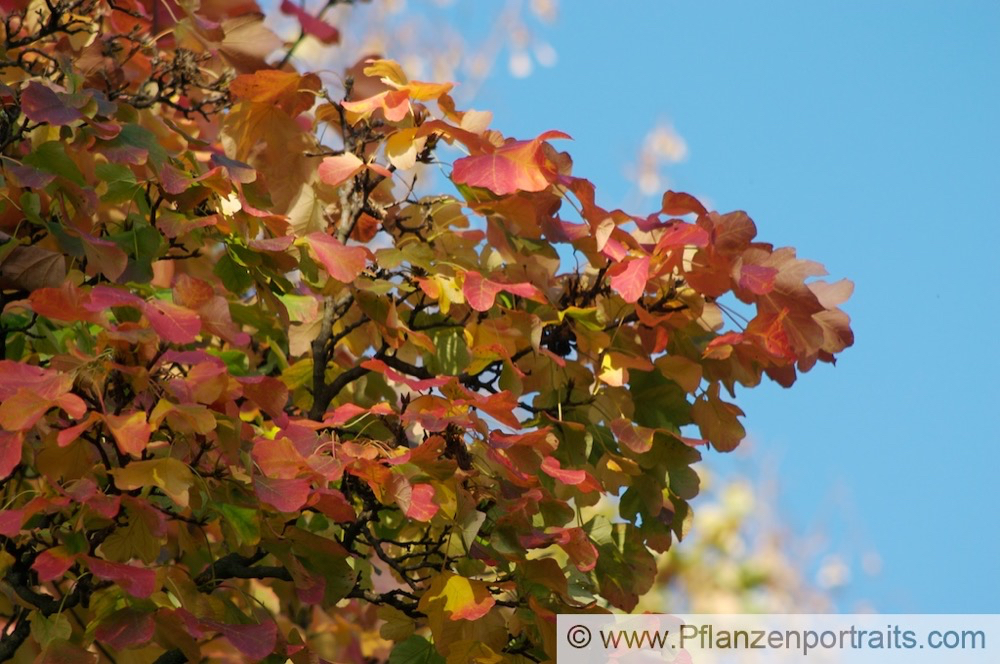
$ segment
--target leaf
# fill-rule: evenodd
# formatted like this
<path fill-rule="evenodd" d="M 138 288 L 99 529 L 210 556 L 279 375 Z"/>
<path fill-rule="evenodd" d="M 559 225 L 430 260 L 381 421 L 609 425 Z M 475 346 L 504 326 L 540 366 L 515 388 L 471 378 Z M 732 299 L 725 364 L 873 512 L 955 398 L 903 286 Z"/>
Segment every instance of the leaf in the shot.
<path fill-rule="evenodd" d="M 630 260 L 624 263 L 620 263 L 609 270 L 611 287 L 628 303 L 633 303 L 639 300 L 643 293 L 649 277 L 649 264 L 650 260 L 647 255 L 640 258 Z"/>
<path fill-rule="evenodd" d="M 306 502 L 311 491 L 310 482 L 305 479 L 278 479 L 256 476 L 253 480 L 254 487 L 256 495 L 264 502 L 271 505 L 281 512 L 295 512 L 301 509 Z"/>
<path fill-rule="evenodd" d="M 23 89 L 21 95 L 21 109 L 25 116 L 33 122 L 55 125 L 66 125 L 84 118 L 78 109 L 66 105 L 57 93 L 50 88 L 36 81 L 31 81 Z"/>
<path fill-rule="evenodd" d="M 259 624 L 227 624 L 211 620 L 201 620 L 202 625 L 223 635 L 235 648 L 248 657 L 258 660 L 262 659 L 273 653 L 277 644 L 278 629 L 276 623 L 269 621 Z"/>
<path fill-rule="evenodd" d="M 462 158 L 454 163 L 451 179 L 457 184 L 486 188 L 495 194 L 503 196 L 521 191 L 536 192 L 546 190 L 555 180 L 559 173 L 543 151 L 544 142 L 553 139 L 570 139 L 569 135 L 559 131 L 548 131 L 529 141 L 511 141 L 490 153 Z"/>
<path fill-rule="evenodd" d="M 95 577 L 108 581 L 112 581 L 134 597 L 142 599 L 148 598 L 154 592 L 156 585 L 156 575 L 153 570 L 127 564 L 109 562 L 97 558 L 85 556 L 83 560 Z"/>
<path fill-rule="evenodd" d="M 295 17 L 298 21 L 303 32 L 316 38 L 324 44 L 337 44 L 340 40 L 340 34 L 338 30 L 321 19 L 310 14 L 300 7 L 289 0 L 282 0 L 280 7 L 281 13 Z"/>
<path fill-rule="evenodd" d="M 57 639 L 50 642 L 42 653 L 33 660 L 33 664 L 98 664 L 98 655 L 87 650 L 66 640 Z M 69 626 L 68 618 L 60 614 L 54 620 L 59 621 L 65 621 L 67 626 Z"/>
<path fill-rule="evenodd" d="M 337 186 L 356 176 L 365 166 L 365 162 L 350 151 L 339 155 L 324 158 L 318 169 L 318 174 L 321 181 L 330 186 Z"/>
<path fill-rule="evenodd" d="M 95 636 L 97 640 L 119 650 L 146 644 L 152 639 L 155 629 L 155 623 L 152 613 L 131 608 L 123 608 L 113 613 L 102 621 L 95 630 Z"/>
<path fill-rule="evenodd" d="M 55 547 L 44 551 L 32 562 L 31 568 L 37 572 L 40 582 L 48 582 L 61 577 L 68 571 L 76 561 L 74 556 L 68 553 L 64 547 Z"/>
<path fill-rule="evenodd" d="M 675 216 L 691 214 L 695 214 L 700 216 L 708 213 L 705 207 L 694 197 L 689 194 L 680 192 L 666 191 L 663 196 L 661 209 L 664 214 Z"/>
<path fill-rule="evenodd" d="M 546 456 L 541 463 L 541 470 L 546 474 L 558 480 L 564 484 L 571 485 L 578 485 L 585 481 L 587 474 L 584 470 L 563 469 L 558 459 L 551 456 Z"/>
<path fill-rule="evenodd" d="M 223 515 L 236 536 L 240 546 L 255 546 L 260 540 L 259 510 L 225 503 L 216 505 L 216 509 Z"/>
<path fill-rule="evenodd" d="M 356 101 L 348 101 L 342 102 L 342 106 L 347 112 L 347 119 L 352 124 L 356 124 L 359 120 L 368 119 L 377 111 L 381 111 L 388 122 L 400 122 L 410 114 L 411 110 L 409 99 L 409 94 L 407 90 L 392 90 L 382 92 L 368 98 Z"/>
<path fill-rule="evenodd" d="M 43 288 L 56 288 L 62 285 L 66 277 L 65 256 L 33 245 L 17 245 L 0 260 L 0 288 L 33 291 Z"/>
<path fill-rule="evenodd" d="M 495 604 L 495 600 L 484 583 L 448 572 L 444 572 L 435 577 L 421 598 L 418 605 L 419 610 L 429 615 L 440 616 L 452 621 L 463 620 L 476 620 L 485 616 Z"/>
<path fill-rule="evenodd" d="M 178 459 L 167 457 L 166 458 L 132 461 L 123 468 L 113 469 L 111 472 L 115 479 L 115 485 L 122 490 L 131 490 L 139 488 L 154 486 L 160 489 L 180 507 L 187 507 L 189 498 L 189 489 L 194 483 L 194 475 L 188 466 Z"/>
<path fill-rule="evenodd" d="M 697 400 L 692 408 L 691 414 L 701 433 L 702 437 L 708 439 L 717 450 L 727 452 L 734 450 L 745 436 L 745 429 L 737 418 L 744 415 L 743 411 L 734 405 L 723 401 L 719 398 L 720 387 L 718 383 L 712 383 L 705 395 Z"/>
<path fill-rule="evenodd" d="M 388 664 L 445 664 L 445 660 L 437 651 L 433 644 L 423 637 L 418 635 L 413 635 L 395 645 L 389 656 Z"/>
<path fill-rule="evenodd" d="M 740 264 L 738 268 L 738 274 L 737 279 L 740 288 L 747 290 L 757 295 L 764 295 L 773 290 L 778 272 L 776 268 L 754 265 Z"/>
<path fill-rule="evenodd" d="M 198 314 L 184 307 L 165 301 L 154 299 L 145 304 L 143 310 L 152 327 L 163 340 L 173 343 L 182 344 L 191 343 L 195 341 L 201 328 L 201 320 Z"/>
<path fill-rule="evenodd" d="M 502 289 L 500 285 L 487 279 L 477 272 L 468 270 L 465 274 L 463 285 L 463 293 L 467 302 L 474 310 L 482 312 L 487 311 L 493 306 L 496 296 Z"/>
<path fill-rule="evenodd" d="M 317 91 L 322 87 L 319 79 L 314 73 L 303 76 L 293 72 L 267 69 L 237 76 L 230 85 L 230 90 L 236 98 L 258 103 L 276 106 L 284 111 L 292 118 L 311 108 L 315 101 Z M 284 9 L 285 0 L 282 5 L 282 12 Z"/>
<path fill-rule="evenodd" d="M 428 522 L 437 514 L 439 507 L 435 501 L 435 494 L 434 487 L 428 484 L 413 484 L 411 490 L 410 504 L 405 508 L 406 517 L 422 522 Z"/>
<path fill-rule="evenodd" d="M 0 480 L 7 478 L 13 471 L 21 461 L 22 456 L 23 432 L 19 431 L 10 431 L 0 430 Z"/>
<path fill-rule="evenodd" d="M 348 247 L 336 239 L 322 232 L 315 232 L 306 236 L 306 241 L 331 278 L 344 283 L 351 283 L 364 271 L 369 253 L 364 247 Z"/>
<path fill-rule="evenodd" d="M 60 613 L 47 617 L 38 612 L 32 612 L 30 619 L 31 624 L 30 629 L 31 636 L 44 651 L 55 642 L 68 640 L 72 634 L 72 627 L 67 616 Z"/>
<path fill-rule="evenodd" d="M 123 454 L 137 456 L 141 455 L 148 444 L 153 428 L 147 421 L 145 411 L 133 411 L 132 413 L 120 415 L 104 415 L 104 419 L 108 426 L 114 438 L 119 449 Z"/>

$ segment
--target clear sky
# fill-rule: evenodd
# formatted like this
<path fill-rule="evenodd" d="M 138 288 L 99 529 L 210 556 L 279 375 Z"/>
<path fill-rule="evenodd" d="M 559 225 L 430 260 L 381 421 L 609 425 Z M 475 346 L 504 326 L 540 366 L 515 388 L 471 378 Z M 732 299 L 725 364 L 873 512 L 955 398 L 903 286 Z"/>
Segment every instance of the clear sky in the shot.
<path fill-rule="evenodd" d="M 824 263 L 835 278 L 850 277 L 857 287 L 848 306 L 858 340 L 835 368 L 825 365 L 806 375 L 790 392 L 772 386 L 739 394 L 757 458 L 774 461 L 781 492 L 780 507 L 798 533 L 826 532 L 830 550 L 846 554 L 857 572 L 841 599 L 843 611 L 864 599 L 881 612 L 1000 612 L 1000 345 L 1000 259 L 1000 2 L 837 1 L 708 2 L 563 0 L 558 21 L 538 32 L 558 53 L 558 63 L 519 80 L 500 67 L 475 97 L 475 106 L 495 111 L 494 127 L 524 139 L 554 127 L 572 133 L 575 172 L 596 182 L 605 206 L 621 205 L 630 197 L 624 169 L 655 122 L 669 120 L 688 144 L 689 158 L 667 170 L 674 187 L 708 197 L 719 210 L 744 209 L 756 220 L 763 240 L 797 247 L 801 255 Z M 476 0 L 453 9 L 473 37 L 495 13 L 493 0 Z M 857 570 L 859 557 L 873 548 L 882 558 L 882 573 L 869 577 Z M 732 467 L 734 461 L 712 454 L 706 463 Z"/>

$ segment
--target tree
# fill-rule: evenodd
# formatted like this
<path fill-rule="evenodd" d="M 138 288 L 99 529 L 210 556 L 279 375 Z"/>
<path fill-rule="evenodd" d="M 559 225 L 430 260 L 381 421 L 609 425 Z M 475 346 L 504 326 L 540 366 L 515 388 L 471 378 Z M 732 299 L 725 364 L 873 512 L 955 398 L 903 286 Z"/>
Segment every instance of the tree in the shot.
<path fill-rule="evenodd" d="M 490 114 L 456 109 L 448 85 L 410 80 L 394 61 L 370 59 L 349 70 L 337 92 L 315 74 L 294 71 L 286 48 L 263 24 L 252 2 L 161 3 L 142 0 L 3 0 L 2 154 L 0 408 L 0 563 L 5 621 L 0 660 L 198 662 L 207 656 L 238 661 L 543 661 L 553 656 L 556 613 L 633 609 L 657 576 L 653 553 L 667 550 L 690 525 L 702 450 L 732 451 L 744 436 L 734 391 L 770 378 L 787 387 L 819 361 L 829 362 L 854 340 L 842 304 L 851 284 L 816 281 L 822 266 L 758 240 L 748 214 L 710 212 L 691 195 L 667 191 L 658 210 L 640 216 L 600 207 L 594 185 L 574 173 L 559 130 L 517 141 L 489 128 Z M 286 3 L 306 38 L 335 43 L 338 32 L 322 19 L 322 15 Z M 451 182 L 441 193 L 418 195 L 417 176 L 431 167 L 442 168 Z M 617 505 L 615 517 L 582 514 L 604 497 Z"/>

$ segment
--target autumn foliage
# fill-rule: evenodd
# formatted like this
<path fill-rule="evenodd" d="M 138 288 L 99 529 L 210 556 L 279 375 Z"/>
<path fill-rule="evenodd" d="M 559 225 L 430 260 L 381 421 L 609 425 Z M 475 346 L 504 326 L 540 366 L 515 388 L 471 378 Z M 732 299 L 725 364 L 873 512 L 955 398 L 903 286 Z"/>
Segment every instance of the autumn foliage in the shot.
<path fill-rule="evenodd" d="M 340 78 L 294 71 L 285 45 L 262 22 L 253 0 L 183 2 L 138 0 L 0 0 L 4 46 L 1 55 L 0 358 L 0 625 L 0 661 L 78 662 L 325 661 L 530 662 L 552 658 L 556 613 L 632 609 L 654 581 L 654 556 L 684 536 L 699 481 L 692 467 L 707 450 L 732 451 L 745 435 L 734 393 L 767 377 L 785 386 L 853 343 L 848 317 L 837 307 L 850 295 L 850 282 L 817 282 L 823 267 L 756 239 L 756 225 L 745 212 L 713 213 L 687 193 L 666 192 L 660 208 L 641 216 L 601 207 L 593 184 L 574 173 L 562 131 L 514 141 L 489 128 L 489 113 L 457 110 L 448 85 L 410 80 L 394 61 L 368 59 Z M 280 11 L 300 22 L 303 38 L 337 43 L 338 32 L 312 4 L 281 3 Z M 600 499 L 616 504 L 616 518 L 587 514 Z"/>

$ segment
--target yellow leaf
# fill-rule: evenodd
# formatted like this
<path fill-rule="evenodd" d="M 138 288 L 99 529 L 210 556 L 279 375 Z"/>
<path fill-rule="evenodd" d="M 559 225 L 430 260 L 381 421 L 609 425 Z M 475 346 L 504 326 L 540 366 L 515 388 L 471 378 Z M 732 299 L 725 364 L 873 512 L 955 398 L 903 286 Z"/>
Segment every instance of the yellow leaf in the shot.
<path fill-rule="evenodd" d="M 175 458 L 166 458 L 131 462 L 126 467 L 112 470 L 116 485 L 119 489 L 128 490 L 152 486 L 159 488 L 179 506 L 187 507 L 189 499 L 189 489 L 194 481 L 194 476 L 188 466 Z"/>
<path fill-rule="evenodd" d="M 436 619 L 461 620 L 476 620 L 485 616 L 496 603 L 485 583 L 453 574 L 449 572 L 444 572 L 436 577 L 419 602 L 419 610 Z"/>
<path fill-rule="evenodd" d="M 386 155 L 390 163 L 398 169 L 407 170 L 415 167 L 418 154 L 422 151 L 426 141 L 426 137 L 416 138 L 417 128 L 409 128 L 399 130 L 390 136 L 386 143 Z"/>

